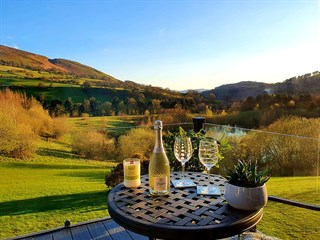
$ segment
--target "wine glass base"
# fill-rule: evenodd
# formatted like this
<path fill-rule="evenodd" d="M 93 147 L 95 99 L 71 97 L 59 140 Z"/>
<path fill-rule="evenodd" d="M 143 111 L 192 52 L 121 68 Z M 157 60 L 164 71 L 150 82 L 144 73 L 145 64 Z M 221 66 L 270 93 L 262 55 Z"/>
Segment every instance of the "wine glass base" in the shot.
<path fill-rule="evenodd" d="M 192 180 L 188 179 L 183 179 L 185 180 L 171 180 L 172 183 L 175 188 L 183 188 L 192 187 L 196 187 L 196 185 Z"/>
<path fill-rule="evenodd" d="M 197 194 L 200 195 L 205 195 L 220 196 L 221 194 L 220 188 L 216 186 L 197 186 Z"/>

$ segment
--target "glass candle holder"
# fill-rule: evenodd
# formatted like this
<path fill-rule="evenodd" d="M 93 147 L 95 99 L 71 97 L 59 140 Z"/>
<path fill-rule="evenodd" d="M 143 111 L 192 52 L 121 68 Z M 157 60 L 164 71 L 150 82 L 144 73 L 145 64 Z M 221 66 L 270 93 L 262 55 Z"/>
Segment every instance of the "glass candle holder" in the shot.
<path fill-rule="evenodd" d="M 124 160 L 123 159 L 124 178 L 124 186 L 130 188 L 134 188 L 140 186 L 141 182 L 140 175 L 140 159 L 134 158 L 129 158 Z"/>

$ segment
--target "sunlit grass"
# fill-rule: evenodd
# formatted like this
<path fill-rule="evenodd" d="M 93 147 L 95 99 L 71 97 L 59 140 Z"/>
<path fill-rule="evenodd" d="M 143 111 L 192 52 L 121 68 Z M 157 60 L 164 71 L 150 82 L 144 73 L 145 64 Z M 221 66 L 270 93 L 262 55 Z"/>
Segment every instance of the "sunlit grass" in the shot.
<path fill-rule="evenodd" d="M 320 212 L 318 211 L 305 209 L 297 207 L 269 201 L 267 205 L 264 210 L 264 215 L 262 219 L 259 223 L 257 227 L 262 232 L 271 236 L 274 236 L 280 239 L 301 239 L 316 240 L 320 239 L 320 224 L 319 226 Z"/>
<path fill-rule="evenodd" d="M 282 239 L 319 239 L 320 235 L 319 218 L 320 220 L 320 212 L 287 205 L 280 203 L 269 201 L 264 210 L 264 217 L 258 225 L 258 229 L 267 234 Z M 320 205 L 320 191 L 318 183 L 320 177 L 272 177 L 267 184 L 268 194 L 271 195 L 311 204 Z"/>
<path fill-rule="evenodd" d="M 72 153 L 67 140 L 61 141 L 42 141 L 38 153 L 34 158 L 26 160 L 19 160 L 1 157 L 0 162 L 0 225 L 2 230 L 0 232 L 0 239 L 55 227 L 62 226 L 65 220 L 68 219 L 73 223 L 107 216 L 107 189 L 104 183 L 105 174 L 109 172 L 111 167 L 116 164 L 112 162 L 103 162 L 83 159 Z"/>
<path fill-rule="evenodd" d="M 114 116 L 92 117 L 85 117 L 69 118 L 68 123 L 73 131 L 94 130 L 106 130 L 108 135 L 111 137 L 116 137 L 126 133 L 133 127 L 140 123 L 143 116 L 135 115 L 137 116 Z"/>
<path fill-rule="evenodd" d="M 313 177 L 273 177 L 269 180 L 267 184 L 268 190 L 268 195 L 276 196 L 293 200 L 311 204 L 320 205 L 320 177 L 315 176 Z"/>

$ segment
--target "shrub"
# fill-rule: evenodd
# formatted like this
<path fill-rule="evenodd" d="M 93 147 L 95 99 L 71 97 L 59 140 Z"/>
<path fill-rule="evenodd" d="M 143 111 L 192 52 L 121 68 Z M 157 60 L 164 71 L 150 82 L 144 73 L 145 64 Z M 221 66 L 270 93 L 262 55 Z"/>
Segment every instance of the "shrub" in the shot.
<path fill-rule="evenodd" d="M 0 112 L 0 153 L 6 156 L 23 159 L 32 156 L 36 149 L 36 143 L 37 137 L 32 130 L 31 126 L 24 123 L 20 123 Z"/>
<path fill-rule="evenodd" d="M 58 138 L 65 134 L 67 131 L 68 125 L 67 127 L 66 119 L 62 117 L 55 118 L 51 118 L 46 110 L 45 110 L 39 105 L 35 105 L 29 109 L 28 113 L 30 120 L 30 122 L 36 134 L 40 136 L 48 139 L 49 138 Z"/>
<path fill-rule="evenodd" d="M 52 136 L 55 138 L 59 138 L 61 137 L 68 132 L 68 127 L 66 118 L 60 117 L 58 118 L 54 118 L 52 122 L 53 123 L 52 132 Z"/>
<path fill-rule="evenodd" d="M 51 135 L 52 131 L 52 120 L 47 111 L 46 111 L 41 107 L 43 106 L 35 105 L 29 109 L 27 113 L 29 118 L 30 118 L 30 123 L 32 126 L 35 133 L 40 136 L 44 137 L 48 137 Z"/>
<path fill-rule="evenodd" d="M 180 108 L 174 108 L 170 109 L 162 109 L 159 114 L 158 119 L 159 119 L 163 122 L 168 124 L 171 123 L 182 123 L 186 122 L 191 121 L 190 116 L 190 111 Z"/>
<path fill-rule="evenodd" d="M 80 155 L 80 156 L 91 159 L 98 159 L 102 160 L 108 158 L 109 158 L 114 155 L 115 147 L 114 140 L 112 139 L 107 139 L 105 135 L 105 134 L 100 133 L 95 131 L 86 131 L 82 132 L 74 133 L 72 137 L 72 147 L 73 151 Z"/>
<path fill-rule="evenodd" d="M 313 175 L 316 175 L 317 163 L 318 141 L 320 125 L 320 119 L 310 119 L 295 117 L 283 117 L 261 131 L 253 131 L 233 141 L 234 149 L 226 155 L 226 160 L 224 163 L 227 168 L 236 163 L 238 159 L 249 159 L 252 161 L 257 161 L 261 167 L 267 167 L 271 172 L 273 176 Z"/>
<path fill-rule="evenodd" d="M 32 107 L 38 104 L 34 99 L 28 99 L 25 94 L 11 92 L 9 89 L 0 92 L 0 153 L 6 156 L 18 158 L 24 158 L 29 157 L 35 152 L 36 148 L 36 143 L 37 137 L 32 120 L 38 116 L 30 116 L 29 111 Z"/>
<path fill-rule="evenodd" d="M 284 135 L 269 134 L 265 139 L 263 152 L 264 156 L 268 156 L 268 160 L 267 164 L 271 166 L 274 174 L 281 175 L 315 175 L 317 167 L 317 152 L 319 151 L 317 138 L 319 138 L 320 120 L 319 118 L 316 119 L 312 118 L 308 119 L 299 117 L 283 117 L 269 126 L 266 130 L 273 132 L 283 133 Z M 305 137 L 311 137 L 315 139 L 303 138 Z M 297 137 L 299 136 L 305 136 L 303 137 Z M 295 135 L 297 136 L 290 136 Z"/>
<path fill-rule="evenodd" d="M 152 150 L 154 146 L 155 138 L 154 134 L 152 130 L 148 128 L 134 128 L 129 131 L 126 135 L 122 135 L 119 139 L 118 150 L 119 156 L 119 160 L 122 160 L 131 156 L 135 154 L 137 154 L 148 157 L 149 158 L 151 154 Z"/>

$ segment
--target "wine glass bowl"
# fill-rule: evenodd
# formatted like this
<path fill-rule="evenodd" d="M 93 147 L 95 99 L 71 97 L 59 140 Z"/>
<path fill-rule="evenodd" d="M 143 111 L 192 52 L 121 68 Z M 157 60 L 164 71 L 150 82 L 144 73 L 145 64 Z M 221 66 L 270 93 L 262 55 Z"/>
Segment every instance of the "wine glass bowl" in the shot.
<path fill-rule="evenodd" d="M 219 159 L 219 145 L 217 141 L 212 139 L 202 139 L 204 140 L 200 140 L 199 147 L 198 155 L 200 163 L 205 166 L 208 176 L 208 182 L 207 186 L 197 186 L 197 192 L 198 194 L 209 195 L 220 195 L 221 193 L 219 188 L 211 185 L 210 182 L 210 169 L 218 163 Z"/>
<path fill-rule="evenodd" d="M 186 179 L 185 178 L 185 163 L 189 161 L 192 156 L 193 152 L 193 148 L 192 143 L 190 137 L 188 137 L 184 135 L 180 135 L 175 138 L 174 147 L 174 154 L 176 159 L 181 163 L 182 167 L 182 176 L 181 180 L 177 180 L 173 182 L 176 187 L 188 187 L 195 186 L 192 180 Z"/>

